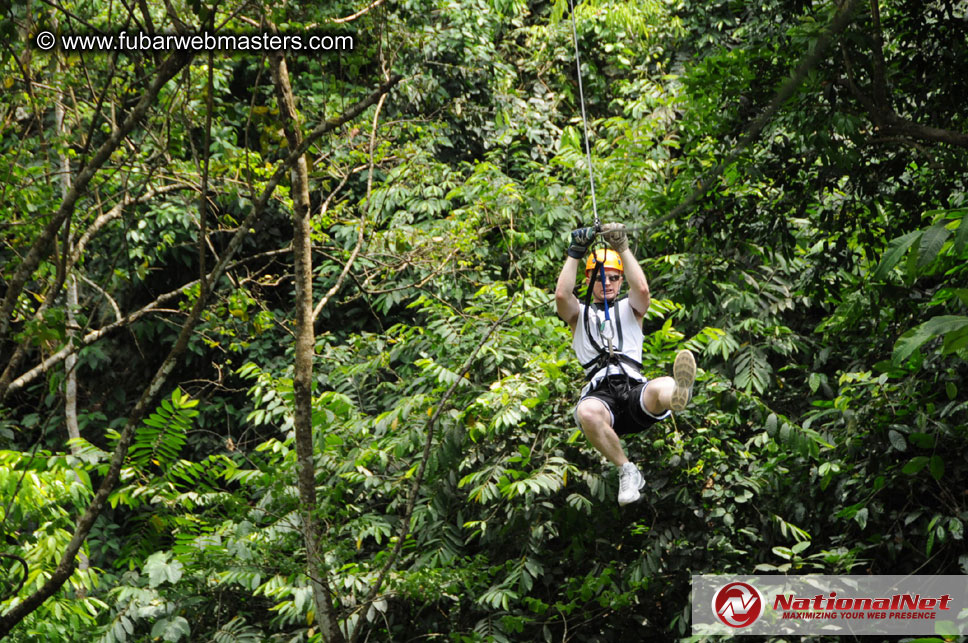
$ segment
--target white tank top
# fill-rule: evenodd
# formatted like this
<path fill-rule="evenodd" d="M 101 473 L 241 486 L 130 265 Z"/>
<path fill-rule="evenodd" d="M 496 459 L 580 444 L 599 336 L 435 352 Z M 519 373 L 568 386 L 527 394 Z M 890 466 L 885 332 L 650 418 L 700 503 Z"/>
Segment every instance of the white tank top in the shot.
<path fill-rule="evenodd" d="M 640 363 L 642 359 L 642 347 L 644 336 L 641 326 L 628 299 L 623 297 L 609 306 L 609 314 L 613 332 L 613 352 L 622 354 Z M 579 301 L 579 315 L 573 336 L 572 346 L 581 364 L 585 364 L 597 358 L 599 354 L 586 333 L 585 322 L 586 309 L 588 316 L 588 329 L 596 344 L 607 351 L 608 346 L 601 334 L 601 325 L 605 320 L 605 312 L 592 305 L 587 307 Z M 582 391 L 582 396 L 608 375 L 626 373 L 634 381 L 644 381 L 644 376 L 630 364 L 619 362 L 619 364 L 610 364 L 594 373 L 589 382 Z"/>

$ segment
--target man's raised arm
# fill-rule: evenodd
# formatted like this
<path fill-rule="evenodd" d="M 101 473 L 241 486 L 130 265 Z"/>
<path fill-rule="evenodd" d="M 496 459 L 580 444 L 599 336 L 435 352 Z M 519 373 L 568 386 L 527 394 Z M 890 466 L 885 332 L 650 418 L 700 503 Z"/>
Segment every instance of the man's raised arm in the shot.
<path fill-rule="evenodd" d="M 626 229 L 622 223 L 610 223 L 604 225 L 602 229 L 604 240 L 621 256 L 624 266 L 624 274 L 629 290 L 628 299 L 637 317 L 641 321 L 650 306 L 651 299 L 649 286 L 645 275 L 637 260 L 629 248 Z"/>
<path fill-rule="evenodd" d="M 592 227 L 585 227 L 571 231 L 571 244 L 567 252 L 568 256 L 558 278 L 555 293 L 556 308 L 558 316 L 568 324 L 570 329 L 574 331 L 578 318 L 580 308 L 578 300 L 574 293 L 576 282 L 576 275 L 580 260 L 583 258 L 588 248 L 595 240 L 596 230 Z"/>
<path fill-rule="evenodd" d="M 576 282 L 576 274 L 579 264 L 579 260 L 568 256 L 559 275 L 555 291 L 555 302 L 558 316 L 567 323 L 572 331 L 576 326 L 579 314 L 579 302 L 574 293 Z"/>

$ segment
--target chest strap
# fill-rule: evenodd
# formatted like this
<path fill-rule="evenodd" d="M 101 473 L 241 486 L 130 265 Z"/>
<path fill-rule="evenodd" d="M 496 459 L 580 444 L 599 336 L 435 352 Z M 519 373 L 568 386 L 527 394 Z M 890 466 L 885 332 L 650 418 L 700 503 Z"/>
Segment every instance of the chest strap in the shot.
<path fill-rule="evenodd" d="M 620 304 L 624 297 L 616 300 L 614 306 L 615 313 L 613 318 L 617 328 L 618 347 L 610 355 L 607 348 L 598 343 L 591 331 L 590 315 L 591 311 L 590 293 L 591 287 L 589 286 L 584 309 L 584 317 L 583 321 L 585 335 L 594 350 L 598 353 L 596 357 L 583 364 L 586 379 L 590 381 L 598 371 L 612 364 L 617 365 L 625 364 L 633 368 L 637 372 L 641 373 L 642 364 L 620 352 L 624 338 L 622 330 Z"/>
<path fill-rule="evenodd" d="M 619 365 L 624 364 L 629 366 L 636 370 L 636 372 L 641 372 L 642 368 L 641 363 L 621 353 L 613 353 L 610 357 L 606 350 L 600 353 L 596 357 L 583 364 L 582 367 L 585 371 L 585 376 L 587 380 L 591 380 L 598 371 L 612 364 Z"/>

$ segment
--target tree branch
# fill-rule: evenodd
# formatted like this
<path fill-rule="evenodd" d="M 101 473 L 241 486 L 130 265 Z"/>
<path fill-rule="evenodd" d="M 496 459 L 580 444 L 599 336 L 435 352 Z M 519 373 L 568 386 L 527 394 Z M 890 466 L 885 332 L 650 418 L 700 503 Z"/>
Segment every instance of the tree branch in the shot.
<path fill-rule="evenodd" d="M 76 243 L 71 256 L 71 265 L 76 264 L 90 240 L 108 223 L 121 217 L 124 209 L 130 206 L 145 203 L 158 196 L 189 187 L 188 185 L 174 184 L 154 188 L 150 188 L 143 194 L 137 197 L 131 197 L 127 195 L 106 212 L 100 215 L 90 224 Z"/>
<path fill-rule="evenodd" d="M 364 15 L 373 9 L 383 4 L 384 0 L 374 0 L 370 5 L 359 11 L 349 16 L 342 18 L 333 19 L 332 22 L 339 24 L 350 22 Z"/>
<path fill-rule="evenodd" d="M 159 68 L 152 83 L 121 125 L 114 130 L 89 161 L 79 172 L 61 204 L 16 270 L 8 285 L 6 293 L 0 308 L 0 338 L 9 330 L 12 312 L 28 278 L 47 255 L 56 233 L 74 210 L 78 200 L 102 165 L 106 162 L 128 134 L 140 123 L 164 86 L 191 60 L 191 56 L 183 52 L 175 52 L 165 60 Z"/>
<path fill-rule="evenodd" d="M 879 0 L 870 0 L 870 5 L 873 31 L 872 37 L 873 41 L 872 62 L 873 69 L 872 80 L 874 95 L 874 101 L 877 110 L 883 110 L 885 114 L 893 111 L 890 106 L 888 98 L 882 36 L 879 7 Z"/>
<path fill-rule="evenodd" d="M 881 128 L 883 134 L 896 134 L 922 140 L 948 144 L 968 148 L 968 134 L 961 132 L 924 125 L 906 119 L 893 112 L 885 115 Z"/>
<path fill-rule="evenodd" d="M 87 333 L 74 344 L 66 345 L 33 368 L 12 381 L 6 391 L 7 395 L 15 393 L 31 383 L 69 356 L 94 343 L 152 313 L 160 312 L 160 306 L 183 294 L 200 282 L 196 279 L 158 297 L 150 303 L 104 327 Z M 230 271 L 243 264 L 267 257 L 279 255 L 289 252 L 289 247 L 257 254 L 234 262 L 225 270 Z M 209 273 L 208 280 L 213 283 L 213 273 Z"/>
<path fill-rule="evenodd" d="M 870 119 L 877 129 L 879 134 L 885 137 L 896 136 L 927 141 L 942 143 L 968 148 L 968 135 L 962 132 L 928 126 L 903 118 L 885 103 L 879 103 L 876 98 L 872 99 L 863 92 L 857 85 L 850 65 L 845 52 L 844 56 L 847 73 L 846 79 L 841 78 L 838 82 L 848 90 L 867 112 Z"/>
<path fill-rule="evenodd" d="M 312 390 L 314 347 L 310 206 L 308 166 L 305 152 L 296 160 L 291 173 L 291 193 L 293 205 L 293 269 L 295 285 L 296 332 L 294 350 L 293 400 L 294 404 L 293 422 L 297 455 L 297 485 L 302 508 L 302 529 L 307 558 L 307 575 L 310 579 L 317 617 L 324 641 L 343 642 L 325 560 L 320 549 L 320 527 L 315 519 L 317 510 L 312 412 Z M 301 149 L 302 136 L 285 58 L 281 52 L 270 54 L 272 79 L 285 135 L 291 149 Z"/>
<path fill-rule="evenodd" d="M 357 242 L 335 283 L 328 291 L 312 311 L 312 317 L 314 321 L 330 299 L 340 288 L 362 247 L 366 222 L 366 213 L 370 207 L 370 203 L 374 165 L 374 155 L 376 132 L 379 120 L 379 116 L 385 101 L 386 93 L 379 100 L 374 116 L 369 148 L 369 165 L 367 182 L 366 207 L 359 223 Z"/>

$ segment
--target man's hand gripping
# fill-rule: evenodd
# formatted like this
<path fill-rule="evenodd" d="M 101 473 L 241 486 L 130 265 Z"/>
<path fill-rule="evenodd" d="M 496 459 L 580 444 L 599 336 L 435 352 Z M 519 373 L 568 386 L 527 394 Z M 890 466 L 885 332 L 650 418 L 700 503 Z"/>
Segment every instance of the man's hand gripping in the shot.
<path fill-rule="evenodd" d="M 576 229 L 571 232 L 571 244 L 567 252 L 568 256 L 581 260 L 587 251 L 594 241 L 598 230 L 594 227 L 584 227 Z"/>
<path fill-rule="evenodd" d="M 602 233 L 605 240 L 615 252 L 620 254 L 626 250 L 629 246 L 626 229 L 623 223 L 609 223 L 602 226 Z"/>

